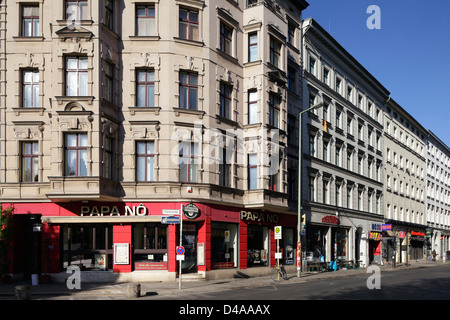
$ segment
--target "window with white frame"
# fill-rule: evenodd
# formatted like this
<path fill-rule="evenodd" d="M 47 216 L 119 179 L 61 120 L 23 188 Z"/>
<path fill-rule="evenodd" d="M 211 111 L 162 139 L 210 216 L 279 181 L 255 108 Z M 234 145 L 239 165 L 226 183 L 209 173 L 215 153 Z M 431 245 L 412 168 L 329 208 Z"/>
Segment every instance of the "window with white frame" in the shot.
<path fill-rule="evenodd" d="M 40 23 L 39 14 L 39 5 L 23 5 L 21 8 L 21 20 L 22 18 L 21 35 L 24 37 L 34 37 L 39 36 L 39 27 Z"/>

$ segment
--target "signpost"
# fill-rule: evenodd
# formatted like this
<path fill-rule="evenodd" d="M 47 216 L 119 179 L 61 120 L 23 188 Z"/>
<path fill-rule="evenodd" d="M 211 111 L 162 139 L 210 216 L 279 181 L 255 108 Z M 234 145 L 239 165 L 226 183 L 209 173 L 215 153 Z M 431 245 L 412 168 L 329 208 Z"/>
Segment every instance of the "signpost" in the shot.
<path fill-rule="evenodd" d="M 168 217 L 162 216 L 161 219 L 161 223 L 164 224 L 179 224 L 180 222 L 180 217 L 178 216 L 166 216 Z"/>

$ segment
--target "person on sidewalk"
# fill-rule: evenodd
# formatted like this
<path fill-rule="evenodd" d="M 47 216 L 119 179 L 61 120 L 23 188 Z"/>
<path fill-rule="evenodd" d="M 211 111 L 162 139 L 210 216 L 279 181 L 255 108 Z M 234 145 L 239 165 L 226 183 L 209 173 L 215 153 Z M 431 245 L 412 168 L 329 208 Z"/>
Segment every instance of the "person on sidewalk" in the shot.
<path fill-rule="evenodd" d="M 432 261 L 436 261 L 436 253 L 435 249 L 433 249 L 432 254 Z"/>

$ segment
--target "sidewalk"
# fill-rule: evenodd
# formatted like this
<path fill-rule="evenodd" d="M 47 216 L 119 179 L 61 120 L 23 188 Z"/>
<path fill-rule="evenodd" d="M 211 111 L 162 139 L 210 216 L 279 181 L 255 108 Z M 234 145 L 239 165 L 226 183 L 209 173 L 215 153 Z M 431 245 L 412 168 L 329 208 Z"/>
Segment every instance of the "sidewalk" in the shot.
<path fill-rule="evenodd" d="M 185 281 L 182 280 L 180 291 L 178 280 L 173 282 L 158 282 L 140 283 L 140 296 L 157 296 L 164 299 L 179 298 L 185 295 L 188 299 L 190 293 L 203 293 L 224 291 L 239 288 L 245 288 L 262 286 L 290 284 L 300 282 L 328 279 L 339 277 L 346 277 L 363 274 L 368 274 L 368 270 L 365 268 L 350 270 L 340 270 L 329 272 L 302 272 L 300 278 L 297 277 L 295 269 L 291 268 L 288 277 L 287 281 L 274 282 L 270 276 L 266 276 L 245 278 L 237 278 L 214 280 L 207 280 Z M 137 297 L 129 294 L 129 287 L 133 284 L 125 283 L 81 283 L 81 289 L 68 289 L 65 283 L 58 283 L 40 284 L 32 287 L 30 282 L 22 282 L 24 283 L 6 284 L 0 284 L 0 300 L 16 300 L 15 290 L 17 286 L 25 285 L 31 290 L 30 299 L 35 300 L 58 299 L 64 300 L 71 299 L 77 300 L 130 299 L 134 299 Z M 424 268 L 443 265 L 443 261 L 434 261 L 434 262 L 422 260 L 418 262 L 412 260 L 409 265 L 402 264 L 398 265 L 394 268 L 390 265 L 380 266 L 381 272 L 394 272 L 401 269 Z M 450 266 L 450 262 L 445 264 Z"/>

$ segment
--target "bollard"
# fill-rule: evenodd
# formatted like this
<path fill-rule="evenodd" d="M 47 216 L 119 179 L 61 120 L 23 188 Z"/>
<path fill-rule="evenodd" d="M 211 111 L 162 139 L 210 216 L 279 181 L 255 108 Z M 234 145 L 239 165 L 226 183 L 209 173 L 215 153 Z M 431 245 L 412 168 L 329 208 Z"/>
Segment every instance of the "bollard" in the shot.
<path fill-rule="evenodd" d="M 15 296 L 17 300 L 29 300 L 31 297 L 31 287 L 27 285 L 21 285 L 15 287 Z"/>
<path fill-rule="evenodd" d="M 133 297 L 137 298 L 140 297 L 141 291 L 141 285 L 139 284 L 132 283 L 128 284 L 128 295 L 129 297 Z"/>

